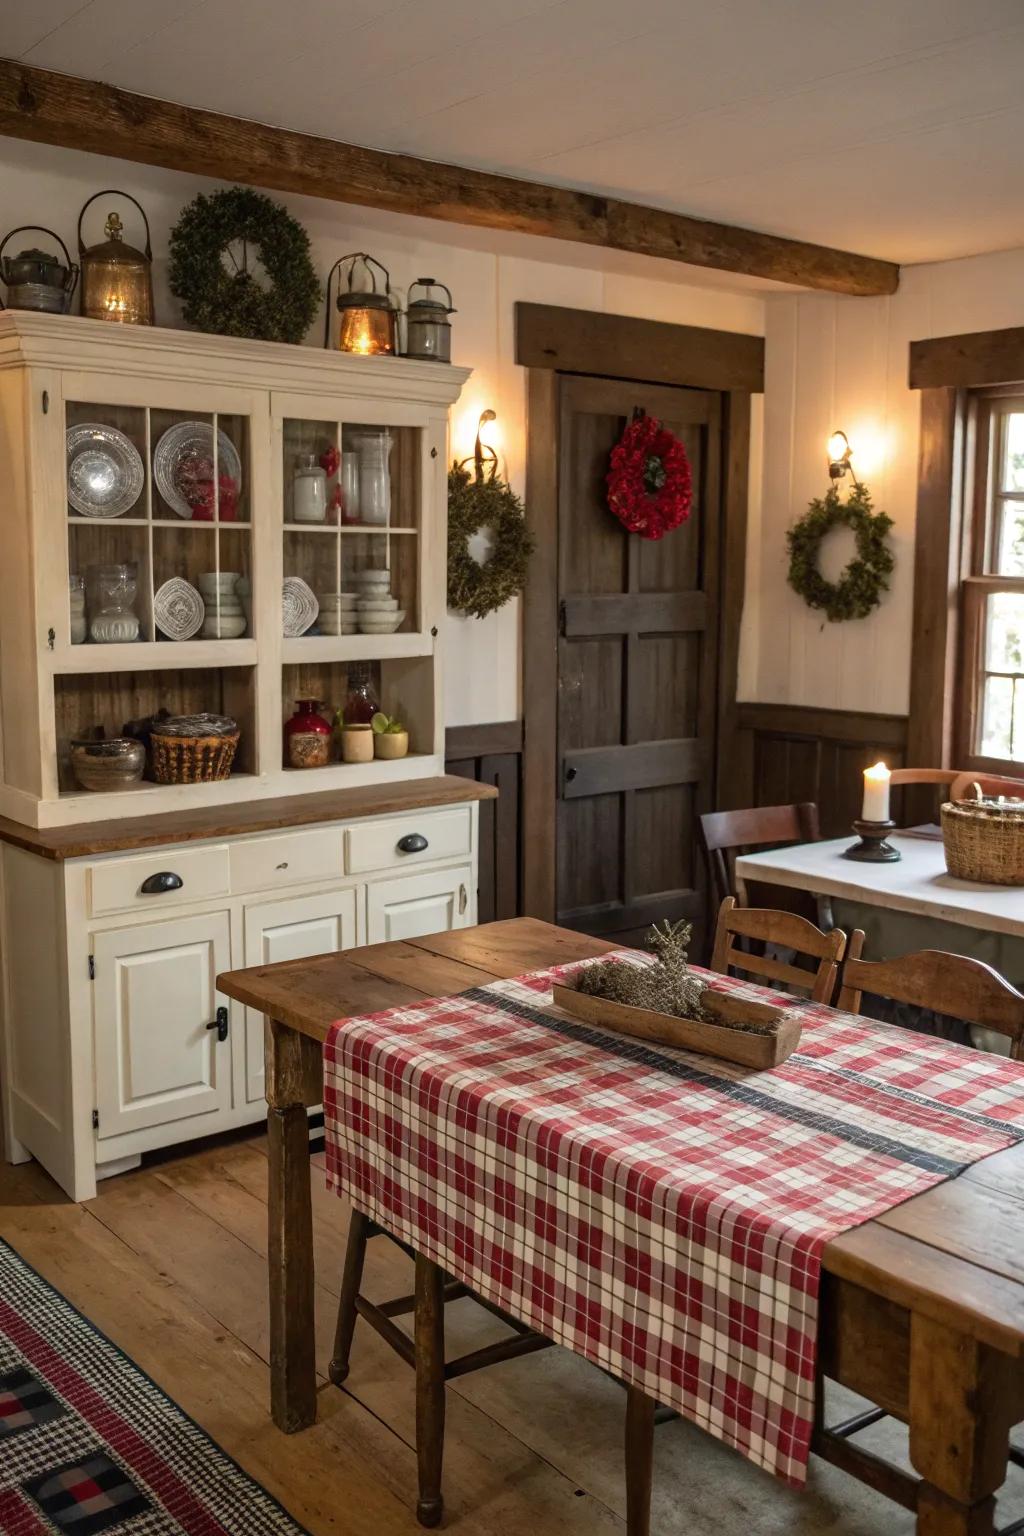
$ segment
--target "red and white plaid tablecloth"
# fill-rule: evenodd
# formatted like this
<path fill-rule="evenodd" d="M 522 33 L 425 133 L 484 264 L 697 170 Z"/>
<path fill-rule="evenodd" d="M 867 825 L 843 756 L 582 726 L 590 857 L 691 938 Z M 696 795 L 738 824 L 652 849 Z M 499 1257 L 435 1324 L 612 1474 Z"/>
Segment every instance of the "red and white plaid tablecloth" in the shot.
<path fill-rule="evenodd" d="M 552 1008 L 551 981 L 569 966 L 334 1025 L 324 1047 L 328 1183 L 374 1220 L 507 1312 L 660 1401 L 797 1486 L 805 1480 L 811 1430 L 821 1253 L 827 1241 L 1024 1137 L 1024 1065 L 811 1004 L 798 1004 L 804 1022 L 800 1049 L 782 1067 L 760 1073 L 596 1029 Z M 705 972 L 714 988 L 794 1005 L 794 1000 Z"/>

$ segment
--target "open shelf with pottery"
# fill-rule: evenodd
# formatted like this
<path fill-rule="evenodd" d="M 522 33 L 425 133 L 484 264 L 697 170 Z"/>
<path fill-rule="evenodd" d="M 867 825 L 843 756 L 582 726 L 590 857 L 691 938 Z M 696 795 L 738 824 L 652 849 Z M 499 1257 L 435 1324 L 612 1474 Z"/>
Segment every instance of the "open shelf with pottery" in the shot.
<path fill-rule="evenodd" d="M 315 698 L 335 715 L 346 694 L 348 668 L 369 665 L 381 692 L 381 711 L 408 724 L 407 755 L 342 762 L 338 750 L 310 779 L 310 789 L 424 776 L 444 771 L 437 634 L 445 608 L 444 541 L 447 412 L 466 374 L 448 365 L 352 355 L 21 312 L 0 314 L 0 470 L 9 489 L 8 599 L 0 616 L 0 699 L 4 729 L 0 813 L 38 828 L 115 817 L 143 794 L 154 810 L 294 794 L 300 770 L 288 762 L 282 731 L 299 698 Z M 149 757 L 141 781 L 121 786 L 113 763 L 110 790 L 83 788 L 74 773 L 73 743 L 116 740 L 129 722 L 160 713 L 227 718 L 239 728 L 231 771 L 185 783 L 157 783 Z"/>

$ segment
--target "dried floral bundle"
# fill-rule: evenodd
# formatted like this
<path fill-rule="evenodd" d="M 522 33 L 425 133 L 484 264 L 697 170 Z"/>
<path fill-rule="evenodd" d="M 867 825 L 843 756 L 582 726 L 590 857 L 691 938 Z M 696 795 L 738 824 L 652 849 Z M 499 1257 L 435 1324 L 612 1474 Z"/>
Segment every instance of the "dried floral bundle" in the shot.
<path fill-rule="evenodd" d="M 700 1002 L 707 986 L 688 971 L 688 952 L 692 929 L 684 920 L 672 925 L 666 922 L 653 926 L 646 943 L 656 956 L 653 964 L 641 966 L 618 960 L 606 961 L 584 967 L 574 977 L 575 989 L 583 994 L 684 1019 L 704 1021 L 708 1018 Z"/>

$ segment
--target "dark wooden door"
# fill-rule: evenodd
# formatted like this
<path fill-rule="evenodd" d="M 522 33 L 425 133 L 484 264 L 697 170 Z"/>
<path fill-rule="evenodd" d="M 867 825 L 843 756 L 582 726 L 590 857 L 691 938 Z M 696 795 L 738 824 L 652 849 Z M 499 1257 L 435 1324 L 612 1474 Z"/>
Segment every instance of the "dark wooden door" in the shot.
<path fill-rule="evenodd" d="M 692 918 L 697 945 L 704 941 L 704 869 L 697 850 L 697 817 L 711 805 L 716 746 L 720 508 L 720 396 L 716 393 L 580 377 L 563 377 L 560 383 L 558 581 L 560 629 L 558 648 L 558 792 L 556 876 L 557 922 L 597 934 L 634 941 L 655 919 Z M 607 508 L 605 482 L 610 453 L 637 406 L 659 419 L 684 442 L 693 474 L 693 507 L 689 521 L 657 542 L 627 533 Z"/>

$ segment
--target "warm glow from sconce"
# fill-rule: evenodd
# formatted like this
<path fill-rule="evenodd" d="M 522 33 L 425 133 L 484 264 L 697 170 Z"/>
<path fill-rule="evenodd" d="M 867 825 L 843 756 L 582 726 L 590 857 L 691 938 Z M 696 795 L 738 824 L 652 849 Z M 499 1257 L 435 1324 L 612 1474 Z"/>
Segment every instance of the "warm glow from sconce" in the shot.
<path fill-rule="evenodd" d="M 828 457 L 831 462 L 837 462 L 842 461 L 847 453 L 851 452 L 850 445 L 845 433 L 841 431 L 834 431 L 828 441 Z"/>
<path fill-rule="evenodd" d="M 455 459 L 459 461 L 473 458 L 478 430 L 482 446 L 493 450 L 500 455 L 503 447 L 503 435 L 500 422 L 496 418 L 483 421 L 482 417 L 488 414 L 492 407 L 478 397 L 476 401 L 470 401 L 460 406 L 452 425 L 452 452 Z"/>
<path fill-rule="evenodd" d="M 500 428 L 494 411 L 488 408 L 480 416 L 478 429 L 481 445 L 497 452 L 500 448 L 501 436 Z"/>

